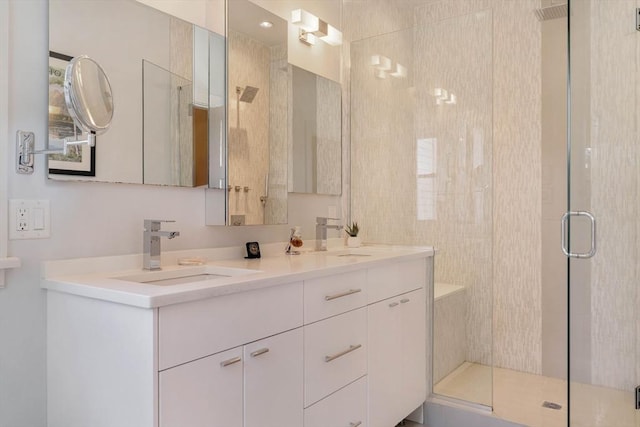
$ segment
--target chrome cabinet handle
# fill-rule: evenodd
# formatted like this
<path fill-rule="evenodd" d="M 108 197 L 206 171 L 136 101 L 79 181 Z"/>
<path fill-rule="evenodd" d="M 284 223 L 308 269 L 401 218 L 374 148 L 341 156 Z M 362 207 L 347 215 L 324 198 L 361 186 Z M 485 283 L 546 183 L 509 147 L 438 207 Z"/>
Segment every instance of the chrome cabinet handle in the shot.
<path fill-rule="evenodd" d="M 361 421 L 356 421 L 358 422 L 352 422 L 350 423 L 350 427 L 358 427 L 363 424 L 362 423 Z"/>
<path fill-rule="evenodd" d="M 241 357 L 234 357 L 236 358 L 229 359 L 225 361 L 222 361 L 220 364 L 221 367 L 226 367 L 233 364 L 240 362 L 242 361 Z"/>
<path fill-rule="evenodd" d="M 363 346 L 359 344 L 357 345 L 351 345 L 348 349 L 334 355 L 330 356 L 325 356 L 325 362 L 330 362 L 354 351 L 362 347 Z"/>
<path fill-rule="evenodd" d="M 263 348 L 250 353 L 251 358 L 252 357 L 256 357 L 269 352 L 270 351 L 269 348 Z"/>
<path fill-rule="evenodd" d="M 399 302 L 403 304 L 410 302 L 410 299 L 406 298 L 403 299 Z"/>
<path fill-rule="evenodd" d="M 347 291 L 337 294 L 326 296 L 325 297 L 325 301 L 329 301 L 337 299 L 343 297 L 358 293 L 362 291 L 362 289 L 349 289 L 351 290 Z"/>
<path fill-rule="evenodd" d="M 400 304 L 397 302 L 392 302 L 394 303 L 390 303 L 389 306 L 390 307 L 392 308 L 397 306 Z"/>
<path fill-rule="evenodd" d="M 587 259 L 593 257 L 596 253 L 596 221 L 594 217 L 590 212 L 584 211 L 567 211 L 562 217 L 561 223 L 562 245 L 562 252 L 568 257 L 582 259 Z M 572 216 L 585 216 L 591 221 L 591 247 L 589 252 L 585 253 L 577 253 L 569 252 L 567 245 L 567 239 L 566 226 L 568 218 Z"/>

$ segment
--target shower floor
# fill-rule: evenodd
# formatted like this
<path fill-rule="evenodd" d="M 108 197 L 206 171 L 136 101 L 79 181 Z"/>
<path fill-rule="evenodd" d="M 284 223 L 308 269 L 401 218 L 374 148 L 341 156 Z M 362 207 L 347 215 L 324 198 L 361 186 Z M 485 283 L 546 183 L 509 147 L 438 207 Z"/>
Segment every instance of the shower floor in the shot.
<path fill-rule="evenodd" d="M 500 368 L 493 368 L 493 382 L 491 380 L 492 370 L 488 366 L 466 362 L 433 387 L 435 393 L 463 400 L 475 402 L 490 406 L 492 393 L 494 414 L 501 418 L 534 427 L 566 427 L 567 413 L 567 384 L 565 380 Z M 572 387 L 572 416 L 571 427 L 640 427 L 640 415 L 636 415 L 633 392 L 575 383 Z M 560 404 L 562 408 L 558 410 L 541 407 L 544 401 Z M 491 389 L 493 383 L 493 393 Z"/>

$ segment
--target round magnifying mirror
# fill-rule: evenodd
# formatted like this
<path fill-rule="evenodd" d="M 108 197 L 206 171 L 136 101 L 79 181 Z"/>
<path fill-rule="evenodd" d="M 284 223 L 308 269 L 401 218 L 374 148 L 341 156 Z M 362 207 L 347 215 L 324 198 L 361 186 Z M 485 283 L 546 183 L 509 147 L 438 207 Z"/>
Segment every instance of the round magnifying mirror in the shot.
<path fill-rule="evenodd" d="M 88 56 L 80 56 L 74 58 L 68 65 L 65 72 L 64 90 L 67 107 L 77 126 L 83 131 L 95 134 L 100 134 L 106 131 L 112 122 L 114 107 L 111 86 L 103 68 Z"/>

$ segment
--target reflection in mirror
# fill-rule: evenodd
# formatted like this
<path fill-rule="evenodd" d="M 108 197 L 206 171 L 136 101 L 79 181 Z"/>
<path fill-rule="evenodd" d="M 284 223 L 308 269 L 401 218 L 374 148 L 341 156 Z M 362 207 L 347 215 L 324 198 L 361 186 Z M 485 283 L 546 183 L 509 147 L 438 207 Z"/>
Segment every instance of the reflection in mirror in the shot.
<path fill-rule="evenodd" d="M 292 93 L 292 136 L 289 142 L 289 192 L 333 195 L 341 195 L 342 152 L 341 147 L 341 84 L 291 65 Z"/>
<path fill-rule="evenodd" d="M 69 58 L 85 53 L 95 59 L 108 73 L 118 106 L 109 132 L 99 136 L 96 150 L 82 149 L 71 156 L 51 157 L 49 161 L 49 177 L 58 180 L 79 179 L 112 182 L 194 186 L 208 184 L 208 137 L 214 138 L 209 129 L 209 99 L 225 100 L 221 92 L 216 97 L 210 91 L 209 64 L 224 63 L 224 54 L 218 51 L 219 57 L 209 59 L 210 41 L 222 37 L 133 0 L 89 1 L 65 0 L 49 0 L 50 86 L 50 137 L 54 138 L 73 127 L 67 112 L 59 109 L 56 75 L 65 68 Z M 217 77 L 222 81 L 216 87 L 224 86 L 224 77 L 218 73 Z"/>
<path fill-rule="evenodd" d="M 145 60 L 143 60 L 143 134 L 144 172 L 143 183 L 150 184 L 188 186 L 199 186 L 208 184 L 208 130 L 207 121 L 208 115 L 206 106 L 199 106 L 193 103 L 193 85 L 192 81 Z"/>
<path fill-rule="evenodd" d="M 50 68 L 50 84 L 55 90 L 51 91 L 49 110 L 50 128 L 49 136 L 44 150 L 34 150 L 34 132 L 17 131 L 18 139 L 16 156 L 18 173 L 31 174 L 34 170 L 34 155 L 42 154 L 73 159 L 81 148 L 86 147 L 94 153 L 97 134 L 102 134 L 110 127 L 114 111 L 113 98 L 110 82 L 101 66 L 85 54 L 75 58 L 63 57 L 64 61 L 71 60 L 64 70 Z M 50 166 L 49 173 L 57 173 Z"/>
<path fill-rule="evenodd" d="M 282 224 L 287 222 L 287 129 L 288 106 L 287 21 L 247 0 L 229 0 L 228 5 L 228 103 L 229 107 L 228 124 L 228 213 L 227 224 L 232 225 Z"/>

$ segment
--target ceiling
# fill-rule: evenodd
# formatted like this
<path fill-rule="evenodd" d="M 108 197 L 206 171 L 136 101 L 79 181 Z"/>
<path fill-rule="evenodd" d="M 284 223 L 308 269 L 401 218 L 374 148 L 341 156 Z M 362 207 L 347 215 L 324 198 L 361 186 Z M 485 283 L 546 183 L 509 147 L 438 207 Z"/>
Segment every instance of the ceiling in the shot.
<path fill-rule="evenodd" d="M 232 0 L 228 2 L 228 16 L 229 28 L 235 31 L 242 33 L 251 38 L 269 47 L 286 43 L 288 25 L 287 21 L 247 0 Z M 268 29 L 262 28 L 259 24 L 264 21 L 270 21 L 274 26 Z"/>

